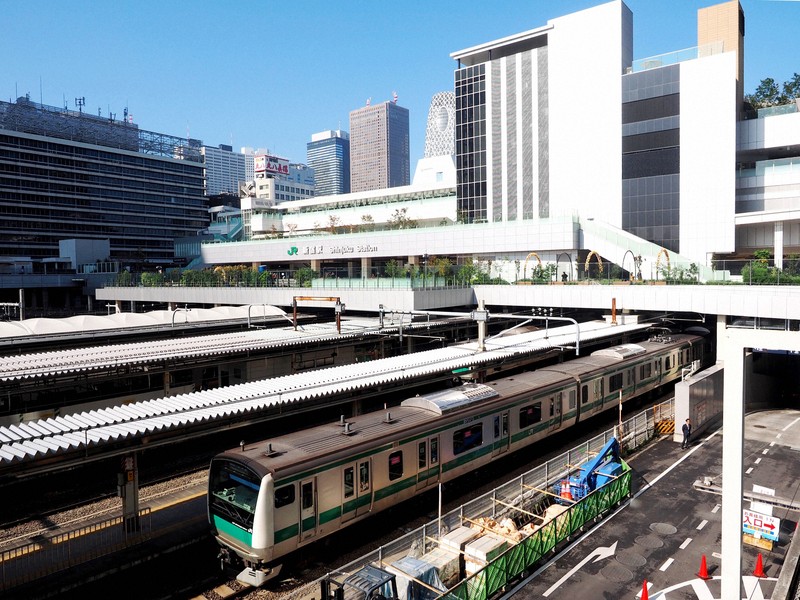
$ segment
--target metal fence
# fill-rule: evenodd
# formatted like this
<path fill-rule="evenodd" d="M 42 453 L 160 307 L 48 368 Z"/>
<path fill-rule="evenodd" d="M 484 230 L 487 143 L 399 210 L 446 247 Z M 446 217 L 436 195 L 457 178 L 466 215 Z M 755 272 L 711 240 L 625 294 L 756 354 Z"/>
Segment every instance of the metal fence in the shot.
<path fill-rule="evenodd" d="M 135 531 L 127 531 L 123 516 L 110 517 L 89 525 L 66 531 L 53 532 L 43 531 L 35 536 L 35 540 L 0 552 L 0 590 L 7 590 L 69 569 L 93 560 L 145 542 L 152 537 L 151 511 L 149 507 L 139 510 L 139 529 Z"/>

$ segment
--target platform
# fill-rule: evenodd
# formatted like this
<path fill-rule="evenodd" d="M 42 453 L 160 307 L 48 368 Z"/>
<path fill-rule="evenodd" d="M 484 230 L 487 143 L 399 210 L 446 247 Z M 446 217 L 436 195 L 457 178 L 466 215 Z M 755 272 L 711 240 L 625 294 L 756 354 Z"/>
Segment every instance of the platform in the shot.
<path fill-rule="evenodd" d="M 598 526 L 579 537 L 554 559 L 544 564 L 528 579 L 506 594 L 518 600 L 533 598 L 632 599 L 641 597 L 646 585 L 648 600 L 689 599 L 720 600 L 721 546 L 721 497 L 718 493 L 722 470 L 722 429 L 694 440 L 690 448 L 684 451 L 671 438 L 663 437 L 629 461 L 633 474 L 633 498 L 614 512 Z M 800 464 L 797 460 L 797 450 L 800 446 L 800 411 L 778 410 L 753 413 L 745 419 L 744 508 L 749 510 L 751 497 L 773 505 L 771 518 L 758 523 L 761 528 L 780 521 L 771 550 L 744 544 L 742 558 L 743 597 L 770 600 L 789 548 L 799 517 Z M 761 570 L 757 563 L 761 554 Z"/>

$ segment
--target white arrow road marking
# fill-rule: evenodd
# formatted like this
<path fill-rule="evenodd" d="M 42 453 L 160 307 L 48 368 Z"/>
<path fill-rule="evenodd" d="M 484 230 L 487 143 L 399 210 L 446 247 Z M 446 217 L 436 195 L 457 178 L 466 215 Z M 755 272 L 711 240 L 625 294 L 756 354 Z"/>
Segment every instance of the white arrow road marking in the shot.
<path fill-rule="evenodd" d="M 587 556 L 579 563 L 568 572 L 559 580 L 547 590 L 543 593 L 543 597 L 547 597 L 576 572 L 593 559 L 593 563 L 612 556 L 615 554 L 616 548 L 618 542 L 616 540 L 610 547 L 598 547 Z"/>

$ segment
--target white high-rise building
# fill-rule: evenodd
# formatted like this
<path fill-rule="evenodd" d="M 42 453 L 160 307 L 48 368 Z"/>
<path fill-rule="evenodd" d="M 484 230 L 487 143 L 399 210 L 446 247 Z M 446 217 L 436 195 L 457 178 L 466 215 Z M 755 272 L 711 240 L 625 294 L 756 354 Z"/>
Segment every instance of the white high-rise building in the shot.
<path fill-rule="evenodd" d="M 201 152 L 206 172 L 206 196 L 213 196 L 224 193 L 237 194 L 241 183 L 247 180 L 246 168 L 244 155 L 233 151 L 231 146 L 221 144 L 217 147 L 203 146 Z"/>

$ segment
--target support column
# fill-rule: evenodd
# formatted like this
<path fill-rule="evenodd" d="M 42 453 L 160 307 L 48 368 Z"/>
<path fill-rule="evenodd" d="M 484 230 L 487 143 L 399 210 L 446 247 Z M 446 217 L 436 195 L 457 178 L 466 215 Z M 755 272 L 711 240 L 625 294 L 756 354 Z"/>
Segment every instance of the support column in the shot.
<path fill-rule="evenodd" d="M 348 260 L 347 263 L 347 274 L 348 278 L 353 279 L 354 275 L 355 262 L 353 261 Z"/>
<path fill-rule="evenodd" d="M 25 320 L 25 296 L 24 289 L 20 288 L 19 291 L 19 311 L 20 321 Z"/>
<path fill-rule="evenodd" d="M 741 548 L 742 544 L 743 443 L 744 433 L 744 351 L 743 340 L 738 334 L 740 330 L 725 328 L 725 316 L 719 316 L 717 325 L 718 354 L 724 362 L 723 459 L 722 471 L 721 568 L 721 598 L 741 598 L 742 564 Z"/>
<path fill-rule="evenodd" d="M 122 301 L 120 300 L 116 300 L 115 303 L 115 309 L 117 313 L 121 313 L 122 311 Z"/>
<path fill-rule="evenodd" d="M 310 262 L 310 266 L 312 270 L 316 272 L 321 274 L 321 263 L 322 261 L 318 259 L 312 259 Z"/>
<path fill-rule="evenodd" d="M 368 257 L 363 257 L 359 260 L 361 260 L 361 278 L 364 279 L 370 278 L 372 274 L 372 259 Z"/>
<path fill-rule="evenodd" d="M 779 221 L 774 223 L 774 263 L 776 268 L 781 269 L 783 268 L 784 240 L 784 223 Z"/>

